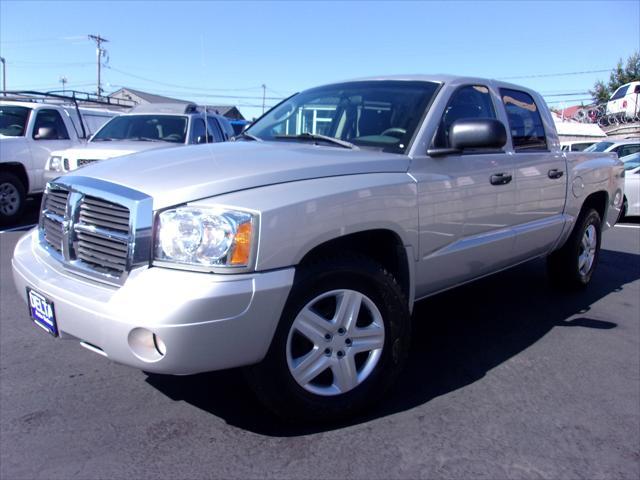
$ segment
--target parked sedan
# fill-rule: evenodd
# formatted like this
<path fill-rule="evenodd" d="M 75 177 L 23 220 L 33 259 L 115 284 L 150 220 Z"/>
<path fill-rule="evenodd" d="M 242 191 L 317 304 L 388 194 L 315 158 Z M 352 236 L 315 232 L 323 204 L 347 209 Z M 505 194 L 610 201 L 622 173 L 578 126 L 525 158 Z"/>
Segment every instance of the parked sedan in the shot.
<path fill-rule="evenodd" d="M 623 207 L 621 214 L 621 218 L 625 216 L 640 216 L 640 152 L 638 152 L 619 159 L 624 162 L 625 174 L 624 200 Z"/>

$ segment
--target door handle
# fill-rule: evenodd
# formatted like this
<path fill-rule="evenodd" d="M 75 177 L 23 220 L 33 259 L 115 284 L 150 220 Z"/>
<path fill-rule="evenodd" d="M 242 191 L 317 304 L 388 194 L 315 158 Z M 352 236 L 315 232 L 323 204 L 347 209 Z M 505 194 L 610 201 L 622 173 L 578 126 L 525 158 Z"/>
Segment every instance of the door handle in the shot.
<path fill-rule="evenodd" d="M 490 179 L 490 183 L 493 185 L 504 185 L 509 183 L 512 179 L 512 175 L 505 173 L 499 173 L 491 175 Z"/>
<path fill-rule="evenodd" d="M 551 179 L 557 179 L 563 176 L 564 172 L 562 170 L 554 169 L 550 169 L 548 172 L 548 177 Z"/>

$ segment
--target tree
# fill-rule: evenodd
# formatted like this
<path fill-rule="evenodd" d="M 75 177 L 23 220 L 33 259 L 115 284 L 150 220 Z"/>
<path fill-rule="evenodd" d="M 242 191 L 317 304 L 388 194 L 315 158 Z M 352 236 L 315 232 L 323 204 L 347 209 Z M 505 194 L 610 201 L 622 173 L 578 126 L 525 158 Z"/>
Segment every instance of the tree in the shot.
<path fill-rule="evenodd" d="M 607 85 L 604 81 L 599 80 L 594 84 L 593 89 L 589 92 L 596 103 L 606 103 L 614 92 L 621 86 L 627 83 L 640 80 L 640 52 L 634 52 L 624 63 L 623 59 L 619 59 L 618 63 L 611 73 Z"/>

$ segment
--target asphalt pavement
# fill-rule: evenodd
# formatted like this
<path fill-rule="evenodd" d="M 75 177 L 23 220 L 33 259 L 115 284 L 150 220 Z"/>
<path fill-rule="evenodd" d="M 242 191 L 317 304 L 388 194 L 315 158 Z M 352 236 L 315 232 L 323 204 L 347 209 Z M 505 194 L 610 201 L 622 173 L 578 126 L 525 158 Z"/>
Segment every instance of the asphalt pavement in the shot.
<path fill-rule="evenodd" d="M 608 478 L 640 479 L 640 225 L 628 222 L 606 233 L 599 268 L 588 290 L 571 294 L 555 291 L 547 281 L 543 261 L 535 261 L 420 302 L 416 307 L 412 349 L 408 367 L 395 388 L 377 408 L 346 423 L 326 425 L 286 425 L 273 418 L 253 397 L 238 370 L 185 377 L 151 376 L 131 368 L 117 365 L 69 341 L 55 340 L 30 322 L 21 295 L 13 289 L 9 256 L 21 232 L 0 233 L 0 479 L 262 478 L 491 478 Z"/>

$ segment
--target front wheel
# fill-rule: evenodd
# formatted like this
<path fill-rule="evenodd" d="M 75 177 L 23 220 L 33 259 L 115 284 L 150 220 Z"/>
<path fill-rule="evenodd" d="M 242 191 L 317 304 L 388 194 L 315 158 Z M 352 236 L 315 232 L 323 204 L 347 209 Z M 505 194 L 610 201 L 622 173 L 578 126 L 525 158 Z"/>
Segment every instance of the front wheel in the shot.
<path fill-rule="evenodd" d="M 598 262 L 601 242 L 601 217 L 595 209 L 590 209 L 581 213 L 569 238 L 563 247 L 550 255 L 547 260 L 548 268 L 551 279 L 559 286 L 569 288 L 579 288 L 584 287 L 590 282 Z"/>
<path fill-rule="evenodd" d="M 378 264 L 366 258 L 354 257 L 346 259 L 327 259 L 303 268 L 298 274 L 268 353 L 262 363 L 247 369 L 249 382 L 265 405 L 283 418 L 316 421 L 332 420 L 349 415 L 371 404 L 383 394 L 399 374 L 408 351 L 410 323 L 406 301 L 395 279 Z"/>

